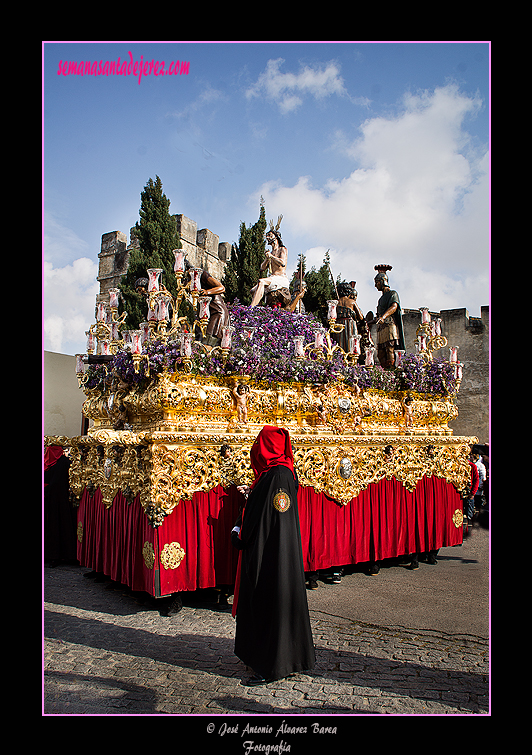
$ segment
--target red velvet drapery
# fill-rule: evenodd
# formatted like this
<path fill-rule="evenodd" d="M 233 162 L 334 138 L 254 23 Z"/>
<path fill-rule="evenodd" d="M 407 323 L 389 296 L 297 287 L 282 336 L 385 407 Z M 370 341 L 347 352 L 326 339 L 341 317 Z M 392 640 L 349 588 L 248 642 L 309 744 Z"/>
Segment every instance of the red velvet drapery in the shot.
<path fill-rule="evenodd" d="M 456 545 L 462 542 L 462 529 L 455 526 L 451 517 L 456 509 L 462 510 L 461 498 L 454 487 L 441 478 L 424 477 L 410 493 L 397 479 L 383 480 L 370 486 L 345 506 L 339 504 L 324 494 L 316 494 L 312 488 L 300 488 L 298 500 L 305 572 L 329 567 L 380 560 L 404 554 L 424 552 L 446 546 Z"/>
<path fill-rule="evenodd" d="M 78 509 L 78 526 L 82 524 L 81 543 L 78 535 L 78 559 L 81 565 L 89 567 L 110 577 L 121 584 L 125 584 L 137 591 L 145 591 L 154 595 L 154 572 L 145 565 L 142 552 L 145 541 L 153 545 L 157 533 L 150 525 L 137 497 L 130 505 L 120 491 L 116 496 L 108 509 L 103 504 L 99 488 L 91 497 L 85 489 Z"/>
<path fill-rule="evenodd" d="M 220 486 L 208 492 L 196 492 L 191 501 L 182 501 L 158 528 L 151 527 L 137 497 L 130 505 L 119 492 L 110 508 L 104 507 L 99 489 L 91 498 L 85 490 L 79 507 L 78 520 L 82 525 L 84 535 L 78 545 L 78 558 L 81 564 L 103 573 L 135 590 L 161 595 L 234 583 L 238 556 L 230 541 L 230 533 L 244 499 L 233 486 L 227 490 Z M 462 528 L 454 525 L 453 513 L 462 509 L 462 501 L 453 485 L 438 477 L 424 477 L 410 493 L 397 479 L 383 480 L 370 486 L 345 506 L 310 488 L 299 488 L 298 500 L 304 565 L 305 571 L 383 559 L 408 553 L 421 552 L 462 543 Z M 167 543 L 178 543 L 186 554 L 177 568 L 167 570 L 160 560 L 160 554 Z M 146 565 L 142 553 L 145 542 L 152 545 L 156 560 L 151 569 Z"/>

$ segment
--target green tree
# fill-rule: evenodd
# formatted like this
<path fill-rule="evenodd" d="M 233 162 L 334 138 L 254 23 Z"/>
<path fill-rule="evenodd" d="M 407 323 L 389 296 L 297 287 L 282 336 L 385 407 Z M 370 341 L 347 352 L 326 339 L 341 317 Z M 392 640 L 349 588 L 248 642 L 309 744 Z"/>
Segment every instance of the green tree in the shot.
<path fill-rule="evenodd" d="M 135 230 L 140 249 L 133 249 L 130 254 L 127 273 L 123 277 L 119 287 L 122 295 L 122 306 L 128 313 L 126 324 L 129 330 L 137 328 L 140 322 L 145 321 L 147 314 L 146 299 L 135 291 L 135 281 L 140 278 L 147 278 L 147 270 L 151 268 L 162 269 L 160 281 L 174 297 L 177 289 L 173 270 L 175 258 L 172 250 L 182 248 L 175 218 L 169 214 L 170 201 L 163 192 L 161 179 L 157 176 L 154 182 L 151 177 L 141 193 L 140 221 L 136 223 Z"/>
<path fill-rule="evenodd" d="M 327 313 L 327 301 L 336 298 L 336 292 L 334 282 L 331 274 L 329 253 L 327 250 L 322 265 L 317 271 L 314 266 L 304 277 L 308 288 L 303 300 L 305 307 L 306 313 L 312 313 L 320 319 L 325 320 Z M 299 277 L 299 267 L 294 276 L 293 280 Z M 303 269 L 305 264 L 305 258 L 303 254 Z"/>
<path fill-rule="evenodd" d="M 265 250 L 265 234 L 267 226 L 264 206 L 261 198 L 261 205 L 259 218 L 256 223 L 247 227 L 245 223 L 241 222 L 239 244 L 233 244 L 231 259 L 226 266 L 224 277 L 222 282 L 226 289 L 225 294 L 226 301 L 232 303 L 236 298 L 243 304 L 249 305 L 251 301 L 251 290 L 256 284 L 258 279 L 267 274 L 260 271 L 260 266 L 264 260 Z"/>
<path fill-rule="evenodd" d="M 301 278 L 304 280 L 306 275 L 306 256 L 301 252 L 298 256 L 297 265 L 290 282 L 290 286 L 292 291 L 294 291 L 294 286 L 298 285 Z"/>

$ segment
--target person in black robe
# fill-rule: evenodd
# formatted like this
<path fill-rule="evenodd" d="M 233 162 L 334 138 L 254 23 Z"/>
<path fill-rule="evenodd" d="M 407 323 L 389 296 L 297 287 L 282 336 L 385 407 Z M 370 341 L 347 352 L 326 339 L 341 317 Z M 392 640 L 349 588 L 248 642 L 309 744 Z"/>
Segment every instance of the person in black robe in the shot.
<path fill-rule="evenodd" d="M 54 566 L 62 561 L 77 562 L 76 532 L 77 524 L 76 511 L 72 505 L 69 493 L 69 472 L 70 460 L 64 455 L 62 446 L 48 446 L 45 453 L 43 483 L 44 481 L 44 512 L 43 553 L 44 561 Z"/>
<path fill-rule="evenodd" d="M 297 501 L 298 485 L 295 472 L 289 433 L 282 428 L 267 426 L 262 429 L 251 450 L 250 457 L 255 479 L 244 508 L 238 537 L 233 532 L 232 541 L 241 551 L 232 613 L 236 618 L 235 653 L 255 673 L 245 684 L 251 685 L 264 683 L 283 678 L 293 673 L 311 670 L 316 662 L 307 602 Z"/>

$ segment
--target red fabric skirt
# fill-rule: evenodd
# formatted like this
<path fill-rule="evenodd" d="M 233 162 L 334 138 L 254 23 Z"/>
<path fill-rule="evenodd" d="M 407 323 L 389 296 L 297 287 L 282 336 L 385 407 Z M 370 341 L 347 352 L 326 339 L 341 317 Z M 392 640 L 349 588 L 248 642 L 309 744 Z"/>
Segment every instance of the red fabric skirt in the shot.
<path fill-rule="evenodd" d="M 78 511 L 78 520 L 82 525 L 82 539 L 77 545 L 80 564 L 101 572 L 132 589 L 156 595 L 234 584 L 239 553 L 231 544 L 230 534 L 244 499 L 234 486 L 226 490 L 220 486 L 208 492 L 196 492 L 190 501 L 181 501 L 158 529 L 149 524 L 138 497 L 130 505 L 119 492 L 110 507 L 104 507 L 99 489 L 91 498 L 85 490 Z M 310 488 L 299 488 L 298 499 L 304 569 L 310 571 L 336 566 L 380 560 L 400 555 L 456 545 L 462 543 L 462 527 L 454 524 L 453 515 L 456 510 L 462 511 L 462 501 L 453 485 L 438 477 L 424 477 L 411 493 L 394 478 L 371 485 L 345 506 Z M 178 567 L 166 569 L 160 558 L 165 545 L 177 542 L 185 554 Z M 154 557 L 153 565 L 145 562 L 143 552 L 151 546 Z"/>
<path fill-rule="evenodd" d="M 299 488 L 298 501 L 305 572 L 336 566 L 382 560 L 399 555 L 424 552 L 446 546 L 453 546 L 462 542 L 462 528 L 454 525 L 452 517 L 456 509 L 462 510 L 462 500 L 454 487 L 442 479 L 424 477 L 410 493 L 397 479 L 383 480 L 370 486 L 346 505 L 341 505 L 324 494 L 316 494 L 312 488 Z"/>

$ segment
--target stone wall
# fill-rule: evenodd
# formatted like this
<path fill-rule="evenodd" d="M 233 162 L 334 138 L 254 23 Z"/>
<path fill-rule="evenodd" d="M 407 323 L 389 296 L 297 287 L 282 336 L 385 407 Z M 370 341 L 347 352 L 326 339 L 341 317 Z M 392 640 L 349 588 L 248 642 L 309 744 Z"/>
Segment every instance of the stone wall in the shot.
<path fill-rule="evenodd" d="M 226 263 L 231 259 L 231 244 L 226 241 L 219 242 L 221 238 L 207 228 L 198 229 L 196 222 L 183 215 L 174 215 L 181 240 L 181 246 L 187 255 L 187 259 L 196 267 L 201 267 L 219 280 L 223 277 Z M 126 234 L 121 231 L 112 231 L 103 234 L 99 257 L 98 280 L 100 284 L 100 292 L 96 298 L 96 306 L 101 301 L 109 301 L 109 288 L 117 288 L 122 277 L 127 271 L 131 249 L 138 249 L 138 243 L 135 233 L 135 228 L 130 228 L 130 242 L 128 246 Z"/>
<path fill-rule="evenodd" d="M 230 259 L 232 246 L 229 242 L 220 242 L 218 236 L 206 228 L 198 230 L 196 222 L 181 214 L 175 215 L 177 228 L 180 234 L 182 249 L 186 252 L 188 260 L 195 266 L 206 270 L 219 280 L 223 277 L 225 265 Z M 130 231 L 130 242 L 128 246 L 126 235 L 120 231 L 109 232 L 102 235 L 101 248 L 99 255 L 99 273 L 97 279 L 100 284 L 100 291 L 96 299 L 96 305 L 101 301 L 107 302 L 109 298 L 109 290 L 118 286 L 123 275 L 127 272 L 130 250 L 138 247 L 134 226 Z"/>
<path fill-rule="evenodd" d="M 197 224 L 192 220 L 181 214 L 175 216 L 183 250 L 187 253 L 187 259 L 195 266 L 206 270 L 219 280 L 223 277 L 226 263 L 230 260 L 232 248 L 230 242 L 220 242 L 219 237 L 208 229 L 197 229 Z"/>
<path fill-rule="evenodd" d="M 131 246 L 127 247 L 127 238 L 125 234 L 120 231 L 114 231 L 102 235 L 101 248 L 99 255 L 99 272 L 97 278 L 100 284 L 100 291 L 96 298 L 96 306 L 100 301 L 108 302 L 109 298 L 109 290 L 117 286 L 123 276 L 127 271 L 129 260 L 129 250 Z"/>
<path fill-rule="evenodd" d="M 478 437 L 481 443 L 489 443 L 489 306 L 482 306 L 480 317 L 471 317 L 466 308 L 461 308 L 430 313 L 432 318 L 442 318 L 442 334 L 448 339 L 448 346 L 434 353 L 435 357 L 449 358 L 448 347 L 458 346 L 458 359 L 464 365 L 462 382 L 457 400 L 459 416 L 450 426 L 456 435 L 469 435 Z M 408 353 L 415 353 L 416 331 L 421 322 L 421 314 L 419 310 L 404 309 L 403 314 L 403 323 L 405 334 L 405 345 Z"/>

